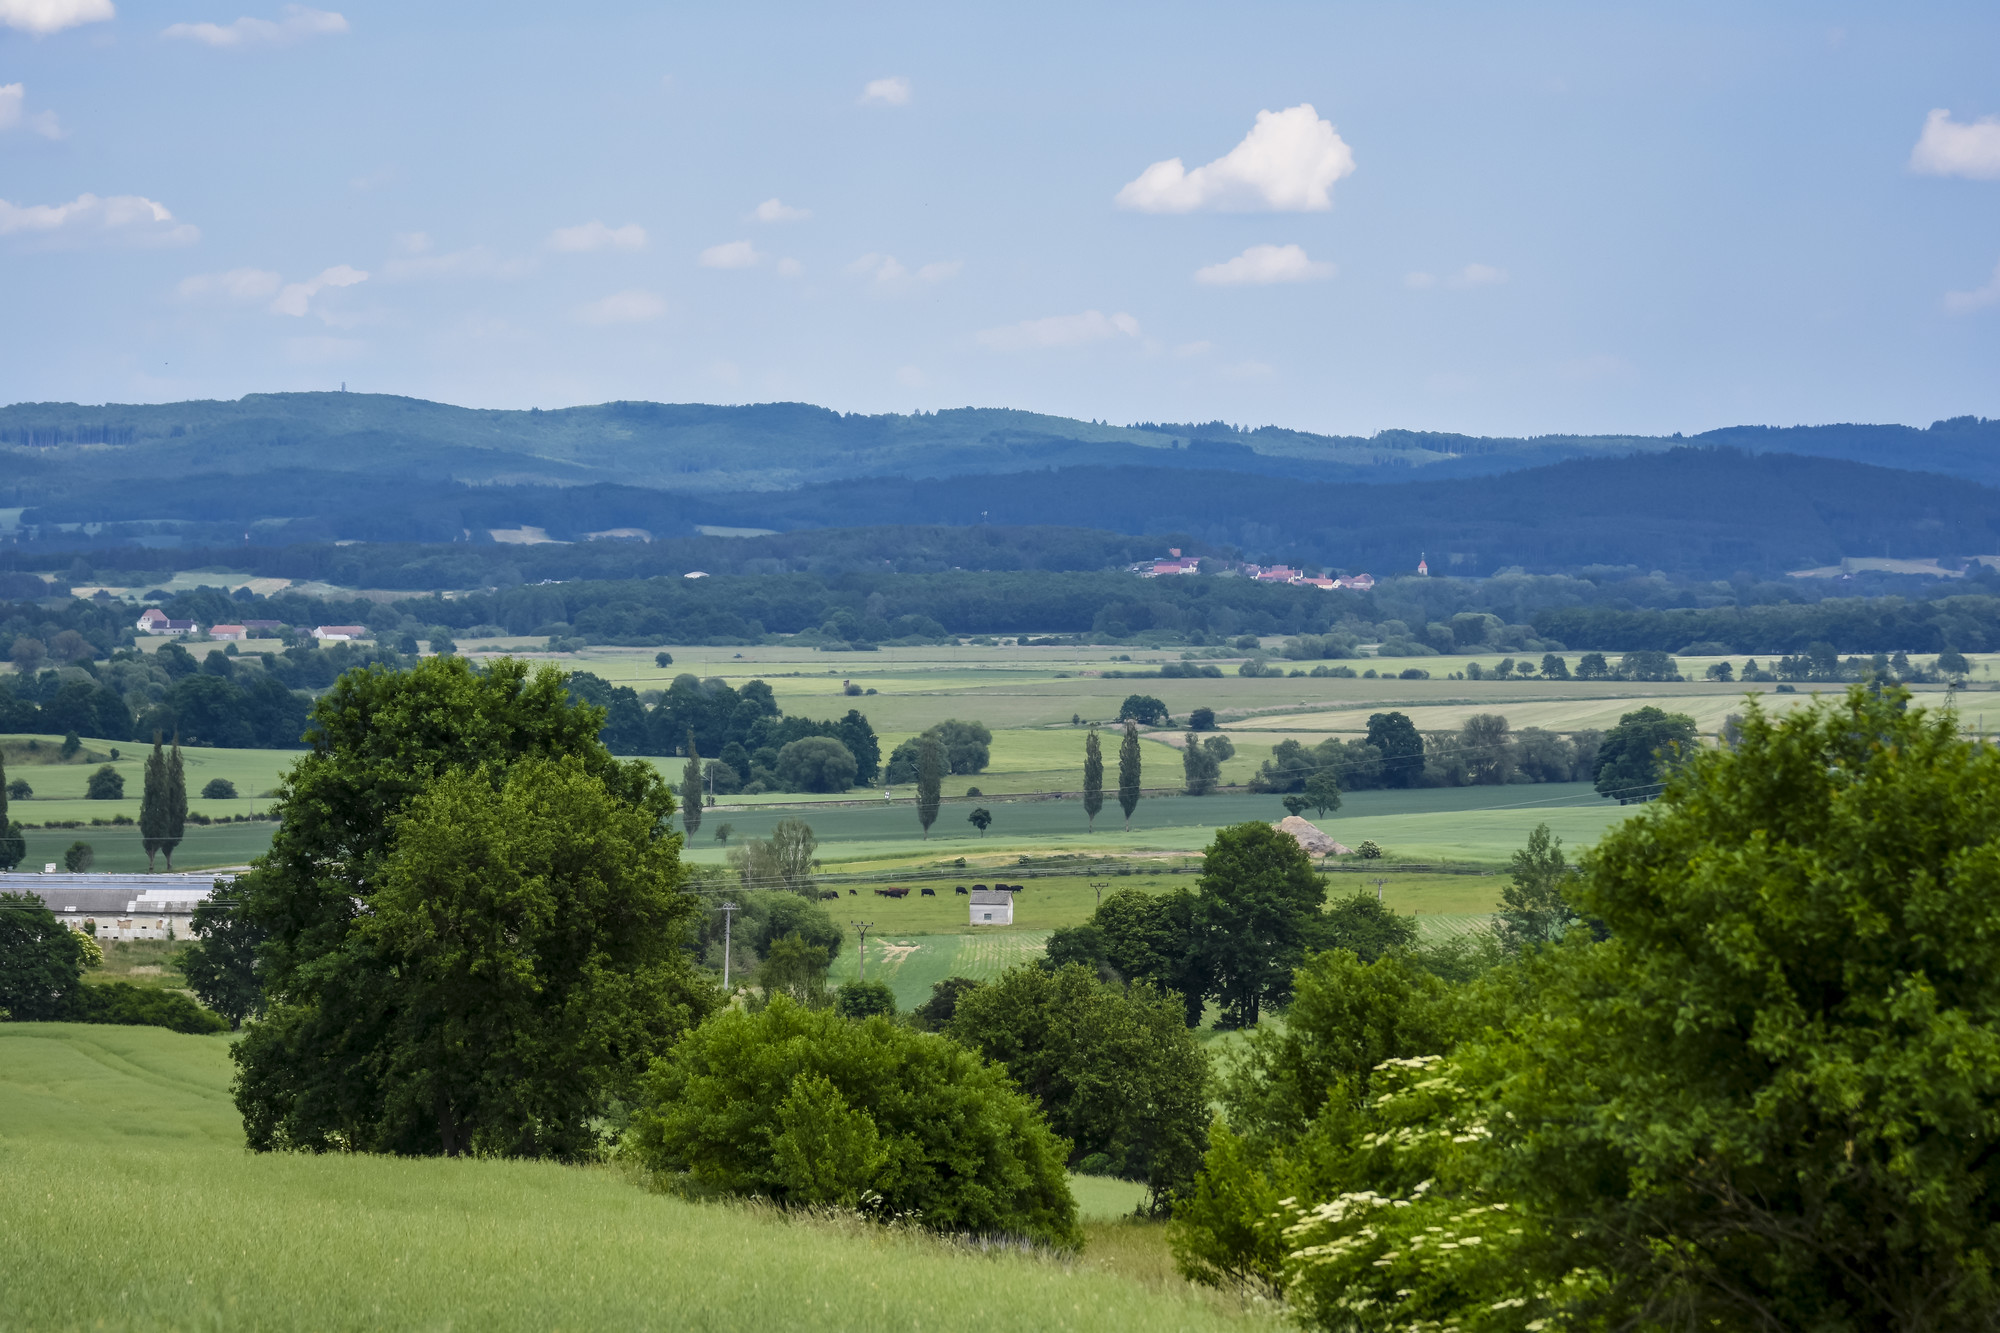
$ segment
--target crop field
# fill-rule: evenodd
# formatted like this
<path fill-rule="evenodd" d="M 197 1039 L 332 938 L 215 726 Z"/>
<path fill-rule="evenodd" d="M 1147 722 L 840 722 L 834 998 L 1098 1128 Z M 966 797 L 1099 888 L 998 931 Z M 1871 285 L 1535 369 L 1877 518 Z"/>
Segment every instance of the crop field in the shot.
<path fill-rule="evenodd" d="M 156 1029 L 8 1023 L 0 1038 L 0 1326 L 24 1328 L 540 1329 L 941 1328 L 1012 1330 L 1155 1328 L 1196 1331 L 1246 1326 L 1238 1306 L 1171 1279 L 1157 1227 L 1097 1220 L 1080 1257 L 976 1252 L 918 1235 L 832 1220 L 792 1220 L 756 1207 L 686 1202 L 648 1192 L 619 1170 L 485 1160 L 246 1154 L 229 1090 L 228 1038 L 183 1036 Z M 1108 1219 L 1131 1208 L 1130 1186 L 1091 1179 L 1076 1186 L 1086 1218 Z"/>
<path fill-rule="evenodd" d="M 895 994 L 899 1009 L 907 1010 L 929 999 L 934 983 L 955 976 L 987 981 L 1042 955 L 1050 932 L 1020 930 L 982 934 L 903 934 L 882 930 L 879 920 L 867 939 L 867 974 L 870 979 L 886 982 Z M 850 943 L 831 970 L 831 979 L 837 983 L 856 978 L 856 954 Z"/>

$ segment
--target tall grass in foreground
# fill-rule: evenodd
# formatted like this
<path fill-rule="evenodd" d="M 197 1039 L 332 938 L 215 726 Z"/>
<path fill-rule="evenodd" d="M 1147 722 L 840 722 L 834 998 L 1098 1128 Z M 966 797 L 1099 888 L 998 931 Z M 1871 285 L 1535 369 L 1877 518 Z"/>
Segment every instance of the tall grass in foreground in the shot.
<path fill-rule="evenodd" d="M 1120 1230 L 1102 1261 L 969 1251 L 924 1236 L 855 1224 L 791 1220 L 753 1207 L 691 1203 L 642 1191 L 617 1171 L 495 1161 L 246 1154 L 227 1101 L 225 1042 L 149 1030 L 22 1024 L 0 1026 L 0 1325 L 9 1328 L 507 1329 L 1093 1329 L 1199 1330 L 1243 1326 L 1226 1302 L 1141 1272 L 1153 1238 Z"/>

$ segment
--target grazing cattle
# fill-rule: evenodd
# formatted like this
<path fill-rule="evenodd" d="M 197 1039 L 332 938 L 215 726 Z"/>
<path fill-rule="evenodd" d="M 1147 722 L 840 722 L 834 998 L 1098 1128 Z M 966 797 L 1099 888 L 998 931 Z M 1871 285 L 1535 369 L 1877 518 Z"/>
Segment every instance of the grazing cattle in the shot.
<path fill-rule="evenodd" d="M 921 896 L 935 896 L 935 891 L 933 888 L 925 887 L 920 890 Z"/>
<path fill-rule="evenodd" d="M 841 895 L 837 889 L 823 890 L 819 895 L 821 900 L 836 900 Z"/>
<path fill-rule="evenodd" d="M 892 888 L 875 889 L 876 895 L 895 899 L 900 899 L 908 895 L 909 890 L 905 888 Z"/>
<path fill-rule="evenodd" d="M 848 889 L 848 896 L 856 896 L 858 890 L 852 889 Z"/>
<path fill-rule="evenodd" d="M 963 896 L 968 894 L 968 889 L 964 886 L 955 886 L 955 894 Z"/>
<path fill-rule="evenodd" d="M 987 890 L 987 886 L 983 884 L 976 884 L 972 886 L 973 891 L 978 892 L 983 892 Z"/>

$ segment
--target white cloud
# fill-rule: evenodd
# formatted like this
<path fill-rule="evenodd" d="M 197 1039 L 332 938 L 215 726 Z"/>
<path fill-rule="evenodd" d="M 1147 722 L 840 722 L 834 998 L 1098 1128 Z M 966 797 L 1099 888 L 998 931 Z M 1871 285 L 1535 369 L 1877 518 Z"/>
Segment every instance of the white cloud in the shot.
<path fill-rule="evenodd" d="M 281 279 L 279 273 L 251 268 L 239 268 L 219 273 L 193 275 L 182 280 L 177 287 L 178 294 L 185 299 L 199 299 L 215 296 L 241 302 L 261 301 L 272 297 L 280 289 Z"/>
<path fill-rule="evenodd" d="M 698 263 L 703 267 L 719 269 L 738 269 L 755 267 L 767 257 L 756 250 L 750 241 L 744 240 L 715 245 L 703 250 L 698 257 Z"/>
<path fill-rule="evenodd" d="M 1442 276 L 1420 271 L 1406 274 L 1405 285 L 1416 290 L 1429 290 L 1439 288 L 1458 290 L 1504 284 L 1510 275 L 1504 270 L 1493 266 L 1477 263 L 1468 263 L 1460 271 Z"/>
<path fill-rule="evenodd" d="M 858 102 L 863 105 L 898 106 L 908 105 L 912 96 L 912 87 L 908 78 L 900 76 L 892 76 L 873 80 L 866 84 Z"/>
<path fill-rule="evenodd" d="M 517 258 L 509 259 L 483 246 L 475 246 L 459 251 L 441 254 L 430 253 L 430 239 L 421 232 L 396 238 L 404 254 L 383 264 L 382 275 L 386 280 L 399 281 L 433 278 L 516 278 L 533 269 L 532 261 Z"/>
<path fill-rule="evenodd" d="M 112 19 L 116 14 L 111 0 L 0 0 L 0 25 L 40 35 L 47 35 L 73 26 Z"/>
<path fill-rule="evenodd" d="M 1092 308 L 1076 315 L 1055 316 L 984 330 L 974 336 L 982 346 L 999 351 L 1015 351 L 1076 346 L 1121 337 L 1136 337 L 1140 326 L 1130 314 L 1118 313 L 1108 316 Z"/>
<path fill-rule="evenodd" d="M 1214 350 L 1214 344 L 1207 340 L 1197 340 L 1175 346 L 1171 349 L 1173 355 L 1179 358 L 1191 358 L 1203 356 Z"/>
<path fill-rule="evenodd" d="M 82 244 L 92 241 L 144 245 L 172 245 L 193 243 L 200 236 L 197 227 L 175 222 L 170 211 L 160 204 L 140 196 L 100 197 L 86 193 L 65 204 L 18 206 L 0 199 L 0 236 L 39 237 L 54 245 Z"/>
<path fill-rule="evenodd" d="M 1338 269 L 1331 262 L 1312 261 L 1298 244 L 1278 245 L 1263 244 L 1250 247 L 1241 254 L 1227 261 L 1201 268 L 1194 275 L 1196 281 L 1210 285 L 1259 285 L 1307 281 L 1333 277 Z"/>
<path fill-rule="evenodd" d="M 163 30 L 160 36 L 171 39 L 189 39 L 217 48 L 232 48 L 289 44 L 317 36 L 345 34 L 349 29 L 348 21 L 338 12 L 323 11 L 296 4 L 285 5 L 282 19 L 275 21 L 245 16 L 226 24 L 202 23 L 176 23 Z"/>
<path fill-rule="evenodd" d="M 793 258 L 785 258 L 780 260 L 776 266 L 776 270 L 780 276 L 791 278 L 803 275 L 804 267 L 801 262 Z"/>
<path fill-rule="evenodd" d="M 1278 112 L 1260 111 L 1251 132 L 1225 156 L 1189 172 L 1179 157 L 1155 163 L 1119 191 L 1115 201 L 1123 208 L 1159 213 L 1184 213 L 1207 209 L 1226 211 L 1325 211 L 1332 207 L 1329 191 L 1335 182 L 1355 171 L 1354 155 L 1330 122 L 1323 120 L 1309 103 Z"/>
<path fill-rule="evenodd" d="M 750 214 L 751 220 L 767 223 L 773 223 L 804 220 L 812 216 L 809 209 L 793 207 L 782 203 L 780 199 L 774 197 L 761 202 Z"/>
<path fill-rule="evenodd" d="M 1933 109 L 1928 116 L 1919 139 L 1912 151 L 1909 166 L 1912 171 L 1922 174 L 1954 176 L 1984 180 L 2000 179 L 2000 118 L 1989 116 L 1970 123 L 1956 123 L 1946 109 Z"/>
<path fill-rule="evenodd" d="M 0 85 L 0 132 L 22 125 L 24 120 L 35 133 L 52 140 L 59 140 L 65 136 L 56 113 L 45 110 L 30 117 L 24 116 L 25 100 L 25 86 L 20 83 Z"/>
<path fill-rule="evenodd" d="M 614 228 L 595 220 L 580 225 L 555 229 L 546 240 L 547 247 L 558 252 L 577 253 L 610 250 L 636 251 L 644 248 L 647 241 L 646 231 L 636 223 Z"/>
<path fill-rule="evenodd" d="M 657 295 L 638 289 L 629 289 L 580 306 L 573 313 L 574 318 L 583 323 L 602 326 L 646 322 L 660 317 L 666 310 L 666 303 Z"/>
<path fill-rule="evenodd" d="M 845 271 L 851 275 L 863 276 L 885 285 L 901 284 L 912 280 L 925 283 L 936 283 L 955 277 L 962 271 L 963 261 L 934 261 L 922 265 L 913 272 L 894 256 L 870 252 L 860 257 L 846 266 Z"/>
<path fill-rule="evenodd" d="M 2000 265 L 1996 265 L 1993 275 L 1984 286 L 1968 292 L 1948 292 L 1944 299 L 1945 309 L 1954 314 L 1971 313 L 2000 303 Z"/>
<path fill-rule="evenodd" d="M 343 264 L 325 269 L 315 277 L 303 282 L 288 284 L 279 291 L 269 308 L 273 313 L 301 317 L 307 314 L 311 300 L 322 290 L 349 287 L 368 280 L 368 273 Z"/>

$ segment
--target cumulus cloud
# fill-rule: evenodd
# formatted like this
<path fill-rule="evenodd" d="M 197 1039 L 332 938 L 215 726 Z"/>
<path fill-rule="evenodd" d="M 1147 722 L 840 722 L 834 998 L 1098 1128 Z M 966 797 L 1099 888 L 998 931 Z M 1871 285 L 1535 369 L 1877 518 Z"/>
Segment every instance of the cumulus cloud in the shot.
<path fill-rule="evenodd" d="M 215 48 L 240 48 L 291 44 L 311 37 L 344 34 L 350 29 L 347 20 L 337 12 L 323 11 L 296 4 L 285 5 L 282 18 L 276 21 L 245 16 L 226 24 L 205 22 L 172 24 L 161 32 L 163 38 L 192 40 Z"/>
<path fill-rule="evenodd" d="M 1456 272 L 1441 276 L 1427 272 L 1411 272 L 1405 276 L 1405 285 L 1416 290 L 1429 290 L 1439 288 L 1458 290 L 1502 284 L 1507 281 L 1509 276 L 1505 270 L 1493 266 L 1477 263 L 1469 263 Z"/>
<path fill-rule="evenodd" d="M 197 227 L 176 222 L 166 206 L 140 196 L 100 197 L 86 193 L 65 204 L 18 206 L 0 198 L 0 237 L 13 236 L 38 239 L 47 244 L 60 246 L 96 243 L 146 245 L 172 245 L 193 243 L 200 236 Z"/>
<path fill-rule="evenodd" d="M 644 290 L 628 289 L 578 307 L 573 313 L 574 319 L 586 324 L 605 326 L 646 322 L 660 317 L 666 310 L 666 303 L 660 297 Z"/>
<path fill-rule="evenodd" d="M 1153 213 L 1185 213 L 1203 210 L 1236 211 L 1324 211 L 1331 208 L 1331 185 L 1355 171 L 1354 155 L 1330 122 L 1321 119 L 1312 104 L 1303 104 L 1280 112 L 1260 111 L 1249 134 L 1225 156 L 1189 171 L 1179 157 L 1155 163 L 1121 189 L 1115 199 L 1120 207 Z"/>
<path fill-rule="evenodd" d="M 777 273 L 783 277 L 792 278 L 802 276 L 805 268 L 801 262 L 793 258 L 785 258 L 778 261 L 776 268 Z"/>
<path fill-rule="evenodd" d="M 554 229 L 546 243 L 549 249 L 566 253 L 580 253 L 607 250 L 636 251 L 645 248 L 647 237 L 645 230 L 637 224 L 628 224 L 613 229 L 600 221 L 593 220 L 584 224 Z"/>
<path fill-rule="evenodd" d="M 1337 270 L 1331 262 L 1312 261 L 1298 244 L 1278 245 L 1254 245 L 1230 260 L 1198 269 L 1194 276 L 1196 281 L 1210 285 L 1259 285 L 1307 281 L 1333 277 Z"/>
<path fill-rule="evenodd" d="M 0 0 L 0 25 L 40 35 L 51 34 L 73 26 L 112 19 L 116 14 L 111 0 Z"/>
<path fill-rule="evenodd" d="M 891 76 L 873 80 L 866 84 L 857 102 L 863 105 L 904 106 L 910 102 L 912 95 L 912 87 L 909 79 L 901 76 Z"/>
<path fill-rule="evenodd" d="M 219 273 L 193 275 L 182 280 L 177 287 L 178 295 L 185 299 L 202 299 L 214 297 L 245 303 L 266 300 L 277 293 L 281 285 L 281 277 L 278 273 L 254 268 L 239 268 Z"/>
<path fill-rule="evenodd" d="M 1956 123 L 1946 109 L 1932 109 L 1910 157 L 1910 169 L 1917 173 L 1985 180 L 2000 179 L 2000 118 L 1989 116 L 1970 123 Z"/>
<path fill-rule="evenodd" d="M 25 115 L 25 86 L 20 83 L 0 85 L 0 131 L 10 130 L 25 123 L 36 133 L 45 138 L 56 140 L 65 137 L 58 116 L 52 111 L 42 111 L 30 117 Z"/>
<path fill-rule="evenodd" d="M 322 291 L 331 288 L 343 288 L 356 285 L 369 279 L 368 273 L 343 264 L 334 266 L 324 270 L 314 278 L 282 287 L 268 308 L 274 313 L 300 317 L 307 315 L 312 298 Z"/>
<path fill-rule="evenodd" d="M 935 261 L 921 265 L 913 272 L 894 256 L 870 252 L 860 257 L 846 266 L 845 271 L 851 275 L 866 277 L 880 284 L 890 285 L 910 282 L 935 283 L 955 277 L 962 271 L 964 261 Z"/>
<path fill-rule="evenodd" d="M 1139 332 L 1138 321 L 1122 311 L 1108 316 L 1092 308 L 1079 314 L 1047 317 L 985 330 L 975 335 L 977 343 L 989 349 L 1008 352 L 1077 346 L 1121 337 L 1136 337 Z"/>
<path fill-rule="evenodd" d="M 1993 275 L 1985 285 L 1972 291 L 1947 293 L 1944 299 L 1945 308 L 1953 314 L 1966 314 L 2000 304 L 2000 265 L 1996 265 Z"/>
<path fill-rule="evenodd" d="M 779 198 L 773 197 L 762 202 L 749 214 L 752 220 L 767 223 L 773 223 L 804 220 L 811 216 L 811 210 L 784 205 Z"/>
<path fill-rule="evenodd" d="M 715 245 L 703 250 L 698 257 L 698 263 L 704 267 L 718 269 L 739 269 L 755 267 L 767 257 L 756 250 L 750 241 L 743 240 Z"/>

